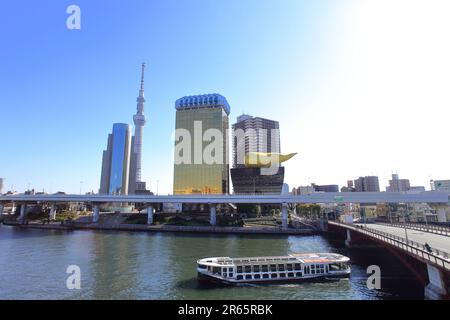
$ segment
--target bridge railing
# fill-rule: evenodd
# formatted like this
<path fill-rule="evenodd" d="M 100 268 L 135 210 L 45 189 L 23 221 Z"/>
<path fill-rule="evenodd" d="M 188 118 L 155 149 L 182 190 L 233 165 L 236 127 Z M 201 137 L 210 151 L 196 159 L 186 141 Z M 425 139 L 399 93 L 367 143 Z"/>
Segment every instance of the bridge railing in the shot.
<path fill-rule="evenodd" d="M 381 224 L 389 226 L 404 228 L 406 227 L 406 228 L 415 230 L 424 231 L 437 234 L 448 236 L 450 236 L 450 227 L 445 226 L 433 225 L 430 224 L 428 225 L 420 223 L 392 223 L 380 222 L 376 222 L 377 224 Z"/>
<path fill-rule="evenodd" d="M 356 231 L 365 234 L 382 241 L 389 243 L 389 244 L 402 249 L 410 253 L 418 256 L 425 260 L 430 262 L 443 268 L 450 271 L 450 253 L 440 250 L 433 249 L 433 253 L 428 251 L 423 244 L 381 231 L 362 226 L 358 227 L 353 225 L 339 222 L 334 222 L 329 221 L 328 223 L 342 226 L 342 227 Z"/>

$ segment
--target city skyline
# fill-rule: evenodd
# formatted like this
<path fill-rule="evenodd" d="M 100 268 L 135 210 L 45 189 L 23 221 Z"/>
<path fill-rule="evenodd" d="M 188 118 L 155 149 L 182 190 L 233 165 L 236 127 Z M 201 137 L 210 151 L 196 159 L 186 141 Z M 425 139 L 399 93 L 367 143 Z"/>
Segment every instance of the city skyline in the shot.
<path fill-rule="evenodd" d="M 218 2 L 223 14 L 216 23 L 206 14 L 218 9 L 205 3 L 197 14 L 186 4 L 162 4 L 132 3 L 125 11 L 136 19 L 121 26 L 112 25 L 125 5 L 111 5 L 109 14 L 94 21 L 88 18 L 90 12 L 99 12 L 106 3 L 90 4 L 80 0 L 84 18 L 81 31 L 64 30 L 65 11 L 48 4 L 21 6 L 19 2 L 6 5 L 6 11 L 21 11 L 22 20 L 17 22 L 7 17 L 0 22 L 1 30 L 15 30 L 16 38 L 6 35 L 4 47 L 16 47 L 14 56 L 6 50 L 2 55 L 2 64 L 0 105 L 2 119 L 22 119 L 6 121 L 0 130 L 4 153 L 0 160 L 0 176 L 5 179 L 4 192 L 12 187 L 20 192 L 30 187 L 38 191 L 78 193 L 98 190 L 99 169 L 105 136 L 115 122 L 132 123 L 138 64 L 146 60 L 152 67 L 147 86 L 151 113 L 143 144 L 143 180 L 148 182 L 147 188 L 155 191 L 159 180 L 159 194 L 171 193 L 173 172 L 172 132 L 175 119 L 173 104 L 177 97 L 205 92 L 222 92 L 233 107 L 230 122 L 244 112 L 260 117 L 277 119 L 283 129 L 282 143 L 284 151 L 299 151 L 299 156 L 286 164 L 286 182 L 291 188 L 303 185 L 336 183 L 343 187 L 348 178 L 372 175 L 379 176 L 382 192 L 392 173 L 397 172 L 415 185 L 430 187 L 429 180 L 448 179 L 449 173 L 445 162 L 448 155 L 440 141 L 446 133 L 446 114 L 449 62 L 445 58 L 450 52 L 448 44 L 439 41 L 448 22 L 444 19 L 449 5 L 439 1 L 425 9 L 416 1 L 405 14 L 402 10 L 403 1 L 394 2 L 389 12 L 384 12 L 385 2 L 356 4 L 351 0 L 337 6 L 328 1 L 318 4 L 287 2 L 283 9 L 268 1 L 259 6 L 247 23 L 245 14 L 234 17 L 235 26 L 222 30 L 219 25 L 248 4 Z M 223 37 L 220 43 L 215 42 L 204 52 L 187 50 L 182 57 L 175 55 L 177 47 L 188 45 L 191 50 L 196 46 L 182 40 L 184 32 L 208 39 Z M 206 22 L 196 22 L 185 31 L 177 29 L 178 23 L 164 32 L 160 31 L 188 12 L 194 17 L 206 17 Z M 418 39 L 426 42 L 431 48 L 414 51 Z M 358 13 L 358 19 L 342 23 L 349 15 L 345 9 Z M 404 26 L 394 24 L 395 13 L 405 16 Z M 370 23 L 384 19 L 388 24 L 376 30 Z M 268 27 L 261 23 L 266 17 L 281 22 Z M 427 22 L 420 26 L 412 23 L 420 16 Z M 212 22 L 210 30 L 201 29 L 203 23 Z M 396 35 L 402 35 L 403 43 L 396 43 Z M 422 63 L 428 68 L 409 68 Z M 386 52 L 387 45 L 392 45 L 396 50 Z M 110 53 L 121 46 L 128 49 Z M 145 44 L 134 40 L 148 38 Z M 110 30 L 114 37 L 103 37 Z M 350 32 L 351 27 L 359 27 L 357 32 Z M 326 51 L 338 52 L 334 57 Z M 282 52 L 277 47 L 289 48 Z M 34 52 L 25 55 L 16 52 Z M 166 16 L 173 9 L 173 16 Z"/>

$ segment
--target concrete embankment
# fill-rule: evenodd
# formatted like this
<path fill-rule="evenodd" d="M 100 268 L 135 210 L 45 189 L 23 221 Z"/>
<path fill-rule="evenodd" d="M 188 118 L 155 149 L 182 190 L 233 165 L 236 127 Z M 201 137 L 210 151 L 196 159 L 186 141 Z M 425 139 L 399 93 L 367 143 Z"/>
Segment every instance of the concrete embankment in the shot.
<path fill-rule="evenodd" d="M 164 225 L 154 225 L 152 226 L 140 224 L 120 224 L 116 225 L 106 224 L 97 224 L 91 223 L 89 224 L 73 223 L 69 225 L 63 225 L 54 223 L 48 224 L 43 224 L 33 223 L 23 224 L 13 221 L 4 221 L 3 224 L 23 228 L 45 229 L 56 230 L 105 230 L 128 231 L 153 232 L 173 232 L 196 233 L 227 234 L 258 234 L 281 235 L 310 235 L 317 234 L 317 231 L 313 229 L 283 229 L 279 228 L 237 227 L 198 226 L 186 226 Z"/>

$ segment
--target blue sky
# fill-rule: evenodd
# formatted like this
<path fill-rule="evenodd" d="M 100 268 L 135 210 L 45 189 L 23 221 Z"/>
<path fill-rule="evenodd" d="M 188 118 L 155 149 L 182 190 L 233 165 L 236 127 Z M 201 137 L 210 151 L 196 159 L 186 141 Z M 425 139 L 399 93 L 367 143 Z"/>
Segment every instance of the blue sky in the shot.
<path fill-rule="evenodd" d="M 139 86 L 140 63 L 146 61 L 146 113 L 148 120 L 144 133 L 143 176 L 153 191 L 159 181 L 159 193 L 172 192 L 172 135 L 175 119 L 174 100 L 186 95 L 216 92 L 226 96 L 231 106 L 231 123 L 243 112 L 280 121 L 282 152 L 300 152 L 287 166 L 286 181 L 292 187 L 313 182 L 344 184 L 346 180 L 369 174 L 379 174 L 383 189 L 391 172 L 396 171 L 403 177 L 410 178 L 413 185 L 428 185 L 428 179 L 450 178 L 446 146 L 440 142 L 448 136 L 446 116 L 450 100 L 448 95 L 449 47 L 443 40 L 449 29 L 449 6 L 443 1 L 411 1 L 327 0 L 311 1 L 291 0 L 271 1 L 235 0 L 107 1 L 29 1 L 17 0 L 2 4 L 0 15 L 0 137 L 0 176 L 5 178 L 6 189 L 24 190 L 29 186 L 38 190 L 78 193 L 82 181 L 82 192 L 99 189 L 102 149 L 114 122 L 132 123 Z M 66 9 L 71 3 L 81 7 L 81 30 L 68 30 Z"/>

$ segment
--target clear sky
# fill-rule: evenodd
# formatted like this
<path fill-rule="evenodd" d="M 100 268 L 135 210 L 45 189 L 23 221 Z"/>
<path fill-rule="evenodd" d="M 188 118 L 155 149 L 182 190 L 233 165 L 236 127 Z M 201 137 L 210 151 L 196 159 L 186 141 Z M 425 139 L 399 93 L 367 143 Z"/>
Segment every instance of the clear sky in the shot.
<path fill-rule="evenodd" d="M 82 193 L 99 189 L 102 152 L 114 122 L 132 123 L 139 86 L 140 62 L 147 61 L 146 86 L 146 113 L 148 122 L 144 129 L 143 177 L 154 192 L 159 181 L 159 193 L 171 193 L 173 177 L 173 134 L 175 118 L 174 101 L 181 96 L 216 92 L 226 96 L 231 106 L 231 123 L 243 112 L 280 121 L 282 152 L 299 152 L 295 158 L 286 163 L 286 181 L 291 187 L 311 183 L 344 185 L 347 180 L 366 175 L 378 175 L 383 190 L 391 173 L 395 171 L 415 185 L 429 186 L 429 179 L 450 179 L 449 152 L 450 62 L 450 1 L 446 0 L 303 0 L 134 0 L 126 1 L 110 0 L 32 1 L 16 0 L 2 3 L 0 17 L 0 176 L 5 178 L 5 189 L 23 190 L 29 187 L 49 192 L 64 191 L 78 194 L 82 180 Z M 81 30 L 68 30 L 66 7 L 76 3 L 81 9 Z"/>

